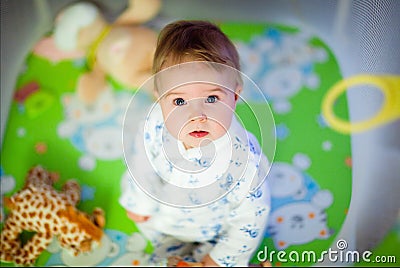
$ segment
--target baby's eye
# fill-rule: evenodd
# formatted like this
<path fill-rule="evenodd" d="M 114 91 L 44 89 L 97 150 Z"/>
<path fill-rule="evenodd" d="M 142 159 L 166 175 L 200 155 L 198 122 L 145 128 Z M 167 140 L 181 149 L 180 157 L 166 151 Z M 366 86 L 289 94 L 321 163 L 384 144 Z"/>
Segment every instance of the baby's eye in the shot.
<path fill-rule="evenodd" d="M 208 96 L 206 100 L 206 103 L 215 103 L 218 99 L 218 97 L 214 95 L 210 95 L 212 96 Z"/>
<path fill-rule="evenodd" d="M 177 98 L 173 100 L 173 103 L 177 106 L 181 106 L 187 103 L 186 102 L 184 99 L 180 98 Z"/>

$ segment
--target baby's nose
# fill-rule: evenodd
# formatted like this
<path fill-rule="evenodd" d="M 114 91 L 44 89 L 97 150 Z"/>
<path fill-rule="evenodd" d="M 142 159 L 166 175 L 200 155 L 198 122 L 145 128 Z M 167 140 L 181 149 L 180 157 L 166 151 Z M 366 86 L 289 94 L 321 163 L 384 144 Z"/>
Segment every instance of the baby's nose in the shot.
<path fill-rule="evenodd" d="M 190 121 L 196 121 L 203 122 L 207 121 L 207 117 L 205 113 L 204 112 L 204 108 L 202 103 L 201 100 L 197 99 L 195 100 L 191 100 L 189 104 L 190 110 Z"/>
<path fill-rule="evenodd" d="M 197 112 L 192 113 L 190 117 L 190 121 L 197 121 L 202 123 L 207 121 L 207 115 L 204 113 L 200 111 L 195 111 Z"/>
<path fill-rule="evenodd" d="M 202 112 L 199 116 L 192 118 L 192 121 L 196 121 L 197 120 L 202 123 L 207 121 L 207 116 L 203 113 Z"/>

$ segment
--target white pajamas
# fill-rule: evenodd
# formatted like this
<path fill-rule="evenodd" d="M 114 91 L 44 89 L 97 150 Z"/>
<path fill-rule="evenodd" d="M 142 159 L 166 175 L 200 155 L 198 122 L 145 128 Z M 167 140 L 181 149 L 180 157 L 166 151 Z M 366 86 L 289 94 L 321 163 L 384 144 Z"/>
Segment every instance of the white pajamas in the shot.
<path fill-rule="evenodd" d="M 190 257 L 199 262 L 208 253 L 219 266 L 248 266 L 250 260 L 263 239 L 270 209 L 270 196 L 265 179 L 269 166 L 268 160 L 262 153 L 256 138 L 245 130 L 234 117 L 226 135 L 204 147 L 185 150 L 181 143 L 168 134 L 163 124 L 160 106 L 155 106 L 154 110 L 146 120 L 143 135 L 137 137 L 139 143 L 144 140 L 145 148 L 135 145 L 135 151 L 127 161 L 130 161 L 129 167 L 135 179 L 131 179 L 127 172 L 119 203 L 127 210 L 140 215 L 152 216 L 147 222 L 137 224 L 138 228 L 148 237 L 155 247 L 154 259 L 164 258 L 171 255 L 177 255 Z M 179 169 L 179 163 L 186 166 L 187 170 L 194 170 L 197 166 L 201 172 L 190 173 Z M 173 150 L 165 156 L 165 150 L 173 143 L 178 143 L 178 150 Z M 153 196 L 160 195 L 164 202 L 159 202 L 144 192 L 145 191 Z M 215 151 L 215 154 L 207 154 L 207 150 Z M 176 191 L 176 189 L 186 189 L 187 191 Z M 143 160 L 147 156 L 149 162 Z M 172 203 L 175 207 L 164 203 Z M 174 161 L 172 166 L 170 160 Z"/>

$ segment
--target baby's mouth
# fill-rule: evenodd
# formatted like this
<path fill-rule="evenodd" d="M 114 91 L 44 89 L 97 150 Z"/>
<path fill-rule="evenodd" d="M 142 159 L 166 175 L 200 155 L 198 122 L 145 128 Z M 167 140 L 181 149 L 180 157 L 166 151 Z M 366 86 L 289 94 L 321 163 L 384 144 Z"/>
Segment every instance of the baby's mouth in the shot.
<path fill-rule="evenodd" d="M 189 135 L 196 138 L 201 138 L 206 136 L 210 133 L 206 131 L 192 131 L 194 132 L 190 132 Z"/>

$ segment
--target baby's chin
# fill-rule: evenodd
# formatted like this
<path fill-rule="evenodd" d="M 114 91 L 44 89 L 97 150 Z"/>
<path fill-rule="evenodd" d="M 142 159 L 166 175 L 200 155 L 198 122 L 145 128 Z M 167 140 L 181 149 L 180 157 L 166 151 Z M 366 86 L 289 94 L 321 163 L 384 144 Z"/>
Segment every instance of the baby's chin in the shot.
<path fill-rule="evenodd" d="M 183 144 L 185 148 L 186 149 L 197 148 L 206 146 L 218 139 L 218 136 L 217 138 L 213 137 L 210 135 L 205 135 L 204 137 L 191 137 L 187 139 L 182 140 L 182 139 L 180 140 Z M 201 134 L 199 135 L 201 136 Z"/>

